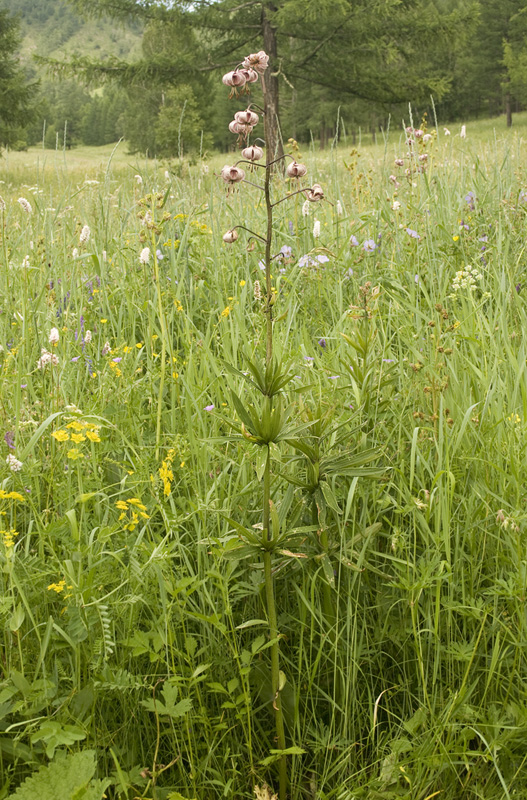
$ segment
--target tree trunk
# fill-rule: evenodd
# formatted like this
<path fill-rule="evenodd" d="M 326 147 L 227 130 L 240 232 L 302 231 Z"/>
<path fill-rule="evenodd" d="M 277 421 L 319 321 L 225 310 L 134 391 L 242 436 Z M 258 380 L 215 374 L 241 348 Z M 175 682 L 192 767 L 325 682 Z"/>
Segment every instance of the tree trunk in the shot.
<path fill-rule="evenodd" d="M 507 126 L 508 128 L 512 127 L 512 110 L 511 97 L 508 91 L 505 96 L 505 102 L 506 114 Z"/>
<path fill-rule="evenodd" d="M 283 150 L 279 119 L 279 86 L 278 77 L 274 72 L 278 66 L 278 60 L 276 30 L 272 25 L 268 18 L 276 9 L 272 4 L 262 6 L 262 29 L 264 50 L 269 56 L 269 67 L 262 77 L 262 84 L 264 100 L 264 135 L 267 151 L 267 160 L 272 160 L 283 155 Z"/>

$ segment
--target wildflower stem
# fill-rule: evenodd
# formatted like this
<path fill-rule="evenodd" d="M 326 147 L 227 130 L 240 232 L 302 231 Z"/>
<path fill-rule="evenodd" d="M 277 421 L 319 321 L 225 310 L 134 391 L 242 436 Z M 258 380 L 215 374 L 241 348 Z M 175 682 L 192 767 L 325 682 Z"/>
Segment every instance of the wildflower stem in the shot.
<path fill-rule="evenodd" d="M 273 333 L 271 277 L 271 256 L 273 209 L 270 196 L 271 164 L 267 159 L 266 167 L 264 188 L 267 216 L 267 234 L 265 240 L 265 268 L 266 290 L 266 364 L 269 365 L 272 359 L 273 340 L 272 342 Z M 269 152 L 266 157 L 269 159 Z"/>
<path fill-rule="evenodd" d="M 271 663 L 271 683 L 278 749 L 285 750 L 285 732 L 279 684 L 280 680 L 280 656 L 279 637 L 272 566 L 272 556 L 269 550 L 265 548 L 263 556 L 266 602 L 269 630 L 269 636 L 272 643 L 270 647 Z M 270 448 L 267 444 L 267 454 L 263 478 L 263 536 L 266 543 L 271 542 L 272 534 L 270 527 Z M 287 771 L 286 756 L 282 755 L 279 761 L 279 794 L 280 800 L 285 800 L 287 784 Z"/>
<path fill-rule="evenodd" d="M 155 457 L 157 461 L 159 457 L 161 431 L 161 422 L 165 373 L 166 347 L 167 337 L 166 322 L 162 305 L 161 286 L 159 272 L 159 264 L 156 249 L 156 243 L 154 231 L 152 229 L 151 236 L 153 255 L 154 273 L 157 293 L 159 322 L 161 330 L 161 351 L 160 380 L 158 394 L 157 419 L 156 430 L 156 446 Z"/>

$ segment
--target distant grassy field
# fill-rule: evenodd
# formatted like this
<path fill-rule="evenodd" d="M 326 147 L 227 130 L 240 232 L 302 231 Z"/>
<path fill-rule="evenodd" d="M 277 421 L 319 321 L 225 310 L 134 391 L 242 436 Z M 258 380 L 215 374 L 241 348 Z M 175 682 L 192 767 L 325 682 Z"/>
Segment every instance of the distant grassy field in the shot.
<path fill-rule="evenodd" d="M 527 210 L 526 113 L 507 132 L 503 118 L 458 125 L 417 138 L 410 157 L 401 130 L 324 150 L 302 145 L 293 154 L 309 168 L 300 186 L 322 185 L 326 200 L 310 203 L 302 193 L 277 203 L 298 185 L 275 175 L 272 264 L 275 369 L 264 370 L 266 308 L 262 299 L 265 211 L 256 171 L 228 191 L 218 172 L 236 156 L 217 153 L 204 163 L 148 161 L 126 154 L 126 146 L 3 154 L 0 190 L 0 622 L 0 797 L 44 797 L 45 780 L 53 798 L 172 800 L 254 797 L 266 800 L 278 786 L 277 765 L 285 756 L 289 797 L 295 800 L 496 799 L 526 797 L 526 500 L 527 390 L 525 225 Z M 285 754 L 273 732 L 276 704 L 283 708 Z M 272 647 L 280 643 L 279 684 L 272 690 Z M 266 516 L 274 539 L 265 548 L 260 537 Z M 238 224 L 238 240 L 229 245 L 221 237 Z M 272 583 L 277 617 L 269 613 Z"/>

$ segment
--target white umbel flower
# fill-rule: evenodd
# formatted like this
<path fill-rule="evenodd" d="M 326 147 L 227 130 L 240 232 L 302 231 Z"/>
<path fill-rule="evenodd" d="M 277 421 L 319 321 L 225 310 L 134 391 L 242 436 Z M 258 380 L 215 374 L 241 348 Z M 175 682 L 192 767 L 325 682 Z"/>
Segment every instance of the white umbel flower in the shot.
<path fill-rule="evenodd" d="M 321 229 L 321 224 L 319 220 L 315 218 L 314 223 L 313 232 L 313 236 L 315 239 L 320 237 Z"/>
<path fill-rule="evenodd" d="M 140 263 L 145 265 L 149 263 L 150 259 L 150 249 L 149 247 L 145 247 L 141 252 L 139 258 Z"/>
<path fill-rule="evenodd" d="M 37 368 L 42 370 L 49 364 L 56 366 L 59 361 L 58 356 L 48 351 L 43 347 L 41 350 L 41 355 L 37 362 Z"/>
<path fill-rule="evenodd" d="M 27 214 L 31 214 L 32 212 L 32 207 L 28 200 L 22 197 L 18 198 L 18 200 L 19 204 Z"/>
<path fill-rule="evenodd" d="M 343 212 L 343 208 L 341 203 L 340 200 L 337 200 L 336 209 L 337 216 L 342 216 Z"/>
<path fill-rule="evenodd" d="M 60 335 L 58 329 L 54 326 L 50 331 L 48 340 L 51 345 L 55 346 L 59 341 Z"/>
<path fill-rule="evenodd" d="M 310 209 L 310 204 L 308 200 L 306 200 L 303 205 L 302 208 L 302 213 L 303 217 L 305 217 L 309 215 Z"/>
<path fill-rule="evenodd" d="M 6 463 L 12 472 L 20 472 L 23 466 L 23 463 L 16 458 L 13 454 L 8 454 L 6 459 Z"/>
<path fill-rule="evenodd" d="M 91 233 L 90 229 L 88 225 L 84 225 L 81 231 L 79 238 L 80 243 L 83 244 L 87 243 L 90 239 Z"/>
<path fill-rule="evenodd" d="M 74 247 L 72 251 L 72 258 L 76 259 L 79 255 L 79 253 L 78 248 Z"/>
<path fill-rule="evenodd" d="M 91 330 L 87 330 L 84 336 L 84 342 L 88 344 L 90 344 L 92 340 L 92 334 Z"/>

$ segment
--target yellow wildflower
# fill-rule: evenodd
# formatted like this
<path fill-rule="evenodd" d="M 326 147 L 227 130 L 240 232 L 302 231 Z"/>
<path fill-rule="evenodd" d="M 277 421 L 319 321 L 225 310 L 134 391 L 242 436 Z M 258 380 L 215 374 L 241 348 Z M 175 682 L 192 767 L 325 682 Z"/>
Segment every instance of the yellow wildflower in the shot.
<path fill-rule="evenodd" d="M 69 438 L 69 434 L 64 430 L 58 430 L 60 431 L 56 431 L 51 434 L 57 441 L 62 442 L 67 441 Z"/>
<path fill-rule="evenodd" d="M 47 590 L 55 591 L 59 595 L 64 589 L 66 585 L 66 580 L 62 580 L 57 583 L 52 583 L 48 585 Z"/>
<path fill-rule="evenodd" d="M 86 437 L 81 433 L 73 433 L 71 436 L 71 440 L 77 444 L 82 442 L 86 440 Z"/>
<path fill-rule="evenodd" d="M 74 421 L 69 423 L 66 427 L 70 429 L 73 429 L 77 431 L 83 431 L 86 426 L 84 422 L 77 420 Z"/>
<path fill-rule="evenodd" d="M 225 318 L 229 316 L 231 310 L 229 306 L 227 306 L 221 313 L 221 317 L 223 317 Z"/>
<path fill-rule="evenodd" d="M 77 448 L 72 448 L 74 449 L 69 450 L 67 454 L 68 459 L 76 460 L 83 457 L 83 455 L 81 451 Z"/>
<path fill-rule="evenodd" d="M 101 442 L 101 441 L 100 437 L 96 431 L 88 430 L 87 429 L 86 434 L 86 435 L 89 440 L 93 442 Z"/>

